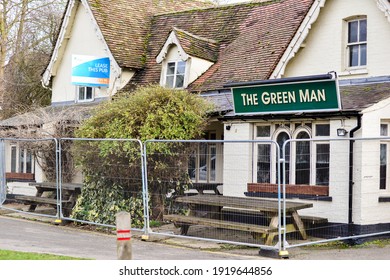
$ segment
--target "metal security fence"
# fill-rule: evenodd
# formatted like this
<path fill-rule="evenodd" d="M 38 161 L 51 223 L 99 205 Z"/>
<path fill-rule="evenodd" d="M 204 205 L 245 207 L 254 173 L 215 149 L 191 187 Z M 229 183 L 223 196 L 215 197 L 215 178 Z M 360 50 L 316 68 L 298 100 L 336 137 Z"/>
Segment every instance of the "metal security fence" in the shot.
<path fill-rule="evenodd" d="M 51 139 L 0 139 L 0 208 L 7 211 L 114 228 L 116 212 L 125 211 L 131 213 L 133 230 L 139 231 L 145 235 L 160 235 L 177 238 L 200 239 L 283 251 L 294 247 L 338 240 L 357 242 L 361 239 L 390 234 L 390 137 L 366 138 L 338 138 L 320 137 L 313 139 L 298 134 L 295 139 L 280 138 L 276 141 L 176 140 L 149 140 L 142 144 L 139 140 L 119 139 L 81 139 L 73 138 Z"/>
<path fill-rule="evenodd" d="M 27 213 L 33 215 L 54 218 L 59 217 L 60 203 L 57 193 L 57 188 L 55 187 L 48 191 L 44 191 L 34 183 L 37 181 L 50 180 L 54 182 L 54 186 L 58 185 L 58 156 L 57 151 L 58 143 L 56 139 L 26 139 L 4 138 L 0 140 L 0 172 L 1 182 L 0 191 L 1 195 L 0 204 L 0 208 L 13 212 Z"/>
<path fill-rule="evenodd" d="M 288 241 L 288 248 L 338 240 L 346 240 L 353 243 L 359 242 L 359 239 L 390 234 L 390 210 L 389 151 L 390 138 L 386 137 L 369 138 L 307 139 L 295 139 L 286 141 L 282 147 L 283 176 L 282 195 L 284 204 L 292 200 L 304 202 L 312 206 L 299 210 L 300 216 L 307 235 L 306 239 L 296 238 L 297 234 L 296 230 L 289 230 L 289 226 L 296 221 L 288 213 L 284 212 L 283 217 L 283 239 Z"/>
<path fill-rule="evenodd" d="M 151 140 L 145 142 L 146 168 L 147 189 L 150 199 L 149 226 L 149 234 L 153 234 L 186 238 L 192 238 L 259 247 L 272 247 L 279 243 L 281 233 L 278 227 L 281 208 L 281 202 L 279 198 L 273 199 L 248 198 L 248 184 L 260 178 L 275 178 L 276 196 L 280 185 L 280 178 L 279 149 L 277 143 L 270 141 L 230 141 L 208 140 L 179 141 Z M 268 170 L 263 170 L 266 163 L 271 164 L 271 160 L 275 164 Z M 162 226 L 152 227 L 157 222 L 162 222 Z M 259 154 L 256 158 L 252 157 L 255 152 Z"/>
<path fill-rule="evenodd" d="M 63 198 L 67 199 L 64 193 L 78 188 L 77 181 L 81 186 L 81 195 L 75 203 L 62 204 L 61 211 L 61 216 L 66 220 L 98 225 L 115 226 L 115 214 L 122 211 L 130 212 L 133 221 L 132 225 L 134 230 L 142 230 L 144 227 L 146 214 L 145 209 L 145 200 L 143 188 L 144 177 L 142 152 L 144 148 L 139 140 L 123 139 L 92 139 L 62 138 L 59 142 L 59 153 L 60 157 L 58 170 L 60 181 L 59 188 Z"/>

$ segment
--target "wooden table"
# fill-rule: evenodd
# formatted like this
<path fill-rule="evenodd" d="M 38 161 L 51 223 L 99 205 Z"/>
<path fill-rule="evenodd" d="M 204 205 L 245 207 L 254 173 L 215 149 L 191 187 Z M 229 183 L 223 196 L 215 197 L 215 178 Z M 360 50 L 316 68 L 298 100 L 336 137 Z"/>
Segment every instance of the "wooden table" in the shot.
<path fill-rule="evenodd" d="M 22 201 L 26 204 L 30 204 L 28 211 L 33 212 L 39 204 L 46 204 L 54 206 L 56 208 L 59 202 L 57 198 L 57 193 L 60 189 L 57 189 L 57 184 L 54 182 L 40 182 L 38 183 L 30 183 L 29 185 L 35 187 L 37 191 L 35 196 L 20 195 L 15 196 L 15 199 Z M 70 183 L 62 183 L 61 186 L 61 201 L 64 216 L 69 216 L 69 215 L 77 200 L 78 195 L 82 193 L 81 192 L 82 184 Z M 44 193 L 47 193 L 50 192 L 48 196 L 45 196 Z"/>
<path fill-rule="evenodd" d="M 186 235 L 190 225 L 200 224 L 210 226 L 248 231 L 252 233 L 262 233 L 265 237 L 265 245 L 271 245 L 274 238 L 278 233 L 278 226 L 279 222 L 278 213 L 279 206 L 277 200 L 271 199 L 252 198 L 244 197 L 235 197 L 219 195 L 195 195 L 193 196 L 181 196 L 176 198 L 174 202 L 183 203 L 189 206 L 190 211 L 186 216 L 182 215 L 165 215 L 165 219 L 174 221 L 177 225 L 181 227 L 181 233 Z M 286 215 L 291 216 L 293 223 L 285 226 L 290 231 L 299 231 L 303 239 L 307 238 L 305 227 L 297 210 L 314 207 L 312 203 L 306 203 L 286 201 Z M 223 220 L 222 212 L 227 211 L 235 213 L 249 213 L 260 214 L 270 218 L 269 225 L 253 225 L 239 222 L 235 222 Z"/>

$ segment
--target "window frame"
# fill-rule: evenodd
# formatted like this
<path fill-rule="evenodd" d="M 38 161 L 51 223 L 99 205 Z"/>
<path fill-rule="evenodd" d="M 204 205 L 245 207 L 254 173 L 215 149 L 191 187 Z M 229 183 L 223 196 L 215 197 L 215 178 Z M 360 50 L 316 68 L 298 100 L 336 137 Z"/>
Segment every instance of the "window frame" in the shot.
<path fill-rule="evenodd" d="M 218 165 L 220 162 L 220 153 L 222 144 L 220 143 L 204 142 L 206 143 L 197 143 L 196 149 L 192 155 L 191 154 L 190 163 L 193 159 L 193 168 L 189 168 L 189 172 L 190 180 L 194 183 L 218 183 L 219 179 L 218 172 Z M 217 131 L 207 131 L 204 139 L 211 140 L 217 140 Z M 202 163 L 201 158 L 204 155 L 204 160 Z M 204 177 L 202 171 L 205 172 Z M 203 147 L 200 145 L 204 145 Z M 205 150 L 202 149 L 205 148 Z"/>
<path fill-rule="evenodd" d="M 78 85 L 77 87 L 76 85 L 76 101 L 79 103 L 87 102 L 91 102 L 94 101 L 95 91 L 95 87 L 85 86 Z M 85 89 L 84 98 L 80 98 L 80 91 L 81 89 Z M 87 98 L 89 87 L 91 90 L 91 98 Z"/>
<path fill-rule="evenodd" d="M 367 50 L 368 42 L 367 21 L 367 17 L 365 16 L 358 16 L 360 17 L 355 17 L 347 19 L 346 22 L 346 65 L 347 69 L 357 69 L 366 68 L 367 66 L 367 56 L 368 52 Z M 355 22 L 359 23 L 358 24 L 357 31 L 356 33 L 357 41 L 353 42 L 349 40 L 350 36 L 350 24 L 354 23 Z M 352 61 L 351 57 L 353 49 L 353 47 L 355 47 L 358 46 L 358 52 L 357 56 L 358 60 L 357 65 L 352 65 Z M 366 24 L 366 36 L 365 40 L 361 40 L 360 36 L 361 24 L 364 20 Z M 362 59 L 362 46 L 365 46 L 365 64 L 362 64 L 361 57 Z"/>
<path fill-rule="evenodd" d="M 390 189 L 389 184 L 390 186 L 390 140 L 382 140 L 381 142 L 380 140 L 379 157 L 379 189 L 383 191 L 389 190 Z M 380 125 L 380 136 L 383 137 L 389 137 L 390 135 L 389 128 L 390 130 L 390 122 L 381 122 Z M 382 169 L 382 147 L 385 147 L 385 151 L 384 158 L 385 160 L 384 169 Z M 386 130 L 384 134 L 382 131 L 382 126 L 386 126 Z M 384 177 L 384 183 L 382 183 L 382 181 L 383 175 Z M 384 171 L 384 175 L 382 173 L 382 171 Z"/>
<path fill-rule="evenodd" d="M 310 160 L 309 167 L 310 165 L 309 184 L 307 185 L 317 185 L 317 153 L 318 145 L 329 144 L 329 162 L 328 173 L 329 171 L 328 183 L 330 180 L 330 165 L 331 161 L 330 156 L 330 140 L 329 142 L 330 135 L 317 136 L 313 138 L 317 129 L 316 125 L 330 125 L 330 122 L 313 122 L 309 124 L 303 123 L 296 126 L 292 125 L 264 124 L 255 124 L 254 139 L 259 140 L 277 141 L 277 137 L 282 133 L 287 133 L 291 142 L 290 143 L 290 158 L 289 163 L 288 178 L 286 178 L 286 184 L 296 184 L 297 160 L 297 142 L 299 142 L 298 135 L 302 132 L 307 133 L 310 145 L 309 148 L 310 155 L 309 156 Z M 259 149 L 258 145 L 265 145 L 268 143 L 258 143 L 255 143 L 253 161 L 253 182 L 262 183 L 269 183 L 273 184 L 277 183 L 277 153 L 275 145 L 271 145 L 270 158 L 270 182 L 258 182 L 258 165 Z M 270 126 L 270 136 L 258 137 L 257 128 L 261 126 Z M 312 141 L 314 138 L 317 141 Z M 303 183 L 301 184 L 305 185 L 307 184 Z"/>
<path fill-rule="evenodd" d="M 35 160 L 34 156 L 32 152 L 25 148 L 21 148 L 18 144 L 11 144 L 10 146 L 11 158 L 10 165 L 11 163 L 10 169 L 11 173 L 36 174 L 35 173 Z M 30 162 L 30 165 L 28 165 L 28 162 Z"/>
<path fill-rule="evenodd" d="M 187 67 L 187 62 L 182 60 L 170 60 L 172 61 L 167 61 L 165 65 L 165 69 L 163 79 L 163 86 L 168 88 L 177 89 L 181 89 L 186 88 L 186 83 L 187 71 L 188 65 Z M 183 85 L 179 87 L 176 86 L 177 81 L 177 77 L 180 75 L 181 76 L 182 74 L 183 78 Z M 184 65 L 184 72 L 182 73 L 178 73 L 178 67 L 179 63 Z M 174 73 L 172 74 L 168 74 L 169 66 L 170 64 L 174 64 Z M 168 77 L 173 77 L 172 86 L 168 86 Z"/>

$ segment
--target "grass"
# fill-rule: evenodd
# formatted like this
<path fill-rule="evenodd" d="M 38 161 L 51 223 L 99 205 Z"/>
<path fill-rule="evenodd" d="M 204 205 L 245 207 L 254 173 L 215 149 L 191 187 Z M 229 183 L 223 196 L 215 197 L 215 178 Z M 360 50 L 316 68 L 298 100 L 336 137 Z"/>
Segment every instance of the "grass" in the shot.
<path fill-rule="evenodd" d="M 350 245 L 344 242 L 338 241 L 333 242 L 321 243 L 315 245 L 309 246 L 313 248 L 336 249 L 346 249 L 361 248 L 373 246 L 382 248 L 390 245 L 390 239 L 378 239 L 376 240 L 368 241 L 361 243 L 363 244 Z"/>
<path fill-rule="evenodd" d="M 80 258 L 76 258 L 65 256 L 54 255 L 48 254 L 35 253 L 25 252 L 21 252 L 5 250 L 0 250 L 0 260 L 83 260 Z"/>

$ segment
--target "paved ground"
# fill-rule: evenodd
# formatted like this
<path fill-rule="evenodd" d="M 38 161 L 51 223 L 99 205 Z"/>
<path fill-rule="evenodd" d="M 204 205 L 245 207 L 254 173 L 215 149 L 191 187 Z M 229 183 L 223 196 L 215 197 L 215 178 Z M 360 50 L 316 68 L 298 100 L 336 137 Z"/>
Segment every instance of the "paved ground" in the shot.
<path fill-rule="evenodd" d="M 0 249 L 47 253 L 101 260 L 116 260 L 116 236 L 112 234 L 106 234 L 82 230 L 70 227 L 53 225 L 47 222 L 26 220 L 2 215 L 0 219 Z M 150 242 L 141 241 L 135 233 L 133 240 L 133 259 L 138 260 L 215 260 L 228 259 L 233 260 L 268 259 L 259 255 L 259 250 L 255 248 L 251 249 L 232 248 L 211 242 L 202 242 L 195 240 L 173 238 L 167 239 L 151 238 Z M 345 249 L 337 249 L 319 246 L 313 247 L 289 248 L 289 259 L 295 260 L 390 260 L 390 241 L 386 245 L 373 245 L 361 246 Z"/>

